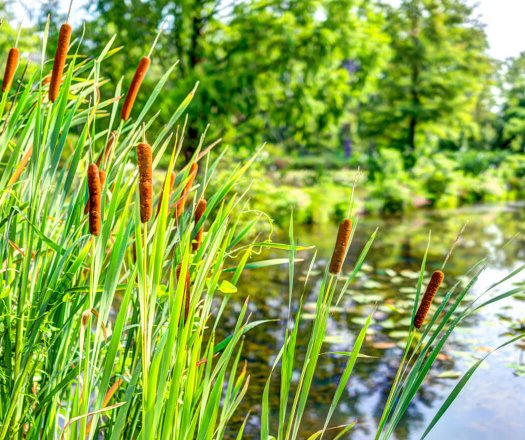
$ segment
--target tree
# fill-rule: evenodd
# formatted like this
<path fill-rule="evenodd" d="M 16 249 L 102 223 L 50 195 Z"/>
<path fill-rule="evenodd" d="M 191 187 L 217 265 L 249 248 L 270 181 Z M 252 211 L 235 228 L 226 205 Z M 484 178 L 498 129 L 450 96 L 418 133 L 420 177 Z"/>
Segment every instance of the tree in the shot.
<path fill-rule="evenodd" d="M 511 149 L 521 152 L 525 152 L 525 52 L 515 58 L 506 60 L 502 69 L 502 77 L 500 87 L 500 91 L 502 103 L 497 126 L 497 138 L 496 147 L 500 149 Z"/>
<path fill-rule="evenodd" d="M 114 58 L 114 67 L 105 73 L 116 81 L 124 71 L 123 66 L 147 51 L 162 20 L 167 17 L 167 27 L 154 56 L 154 63 L 165 69 L 173 59 L 179 59 L 176 77 L 164 98 L 164 105 L 179 101 L 193 86 L 196 81 L 200 81 L 199 89 L 190 109 L 189 152 L 195 145 L 198 134 L 211 122 L 211 135 L 224 137 L 227 142 L 252 149 L 263 142 L 274 143 L 296 152 L 313 152 L 325 148 L 338 148 L 349 131 L 343 129 L 356 121 L 358 105 L 373 88 L 383 62 L 387 39 L 382 30 L 382 13 L 372 4 L 364 0 L 248 0 L 241 2 L 198 0 L 149 0 L 141 2 L 121 0 L 106 0 L 95 3 L 97 16 L 91 24 L 94 28 L 88 35 L 98 35 L 93 44 L 103 46 L 111 34 L 118 32 L 117 43 L 124 45 L 123 54 Z M 155 83 L 152 76 L 147 79 L 146 87 Z"/>
<path fill-rule="evenodd" d="M 378 87 L 378 93 L 370 99 L 366 106 L 361 128 L 363 135 L 374 140 L 381 146 L 392 146 L 402 151 L 407 169 L 414 165 L 418 150 L 443 142 L 459 147 L 476 128 L 474 117 L 479 94 L 486 90 L 486 84 L 490 79 L 493 69 L 490 59 L 486 56 L 487 41 L 482 25 L 474 20 L 472 7 L 468 6 L 464 0 L 402 0 L 399 7 L 384 5 L 386 20 L 386 32 L 390 35 L 392 55 Z"/>

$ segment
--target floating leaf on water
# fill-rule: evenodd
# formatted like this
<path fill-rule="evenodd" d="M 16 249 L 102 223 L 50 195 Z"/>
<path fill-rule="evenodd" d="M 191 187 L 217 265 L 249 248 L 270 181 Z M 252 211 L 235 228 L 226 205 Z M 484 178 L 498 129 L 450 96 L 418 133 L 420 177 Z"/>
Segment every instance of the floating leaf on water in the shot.
<path fill-rule="evenodd" d="M 397 284 L 403 283 L 405 281 L 404 278 L 403 278 L 399 276 L 396 276 L 390 279 L 391 284 L 392 283 Z"/>
<path fill-rule="evenodd" d="M 367 302 L 382 302 L 383 300 L 383 295 L 376 293 L 369 292 L 371 293 L 365 293 L 365 297 L 367 300 Z"/>
<path fill-rule="evenodd" d="M 407 317 L 398 321 L 398 326 L 407 327 L 409 326 L 412 321 L 411 317 Z"/>
<path fill-rule="evenodd" d="M 333 344 L 340 344 L 344 342 L 345 340 L 342 335 L 328 335 L 323 339 L 324 343 Z"/>
<path fill-rule="evenodd" d="M 314 320 L 316 318 L 316 314 L 312 313 L 303 313 L 301 316 L 302 319 L 307 320 Z"/>
<path fill-rule="evenodd" d="M 304 310 L 314 312 L 316 311 L 317 305 L 315 302 L 308 302 L 303 305 Z"/>
<path fill-rule="evenodd" d="M 448 361 L 452 360 L 452 357 L 449 355 L 445 353 L 440 353 L 437 355 L 437 359 L 441 361 Z"/>
<path fill-rule="evenodd" d="M 407 338 L 407 331 L 399 330 L 395 330 L 390 332 L 389 331 L 388 335 L 390 338 L 398 340 L 403 340 Z"/>
<path fill-rule="evenodd" d="M 512 363 L 507 365 L 507 367 L 512 369 L 513 370 L 515 370 L 513 372 L 516 376 L 525 377 L 525 365 L 521 365 L 516 363 Z"/>
<path fill-rule="evenodd" d="M 461 377 L 461 372 L 457 371 L 447 371 L 441 373 L 436 376 L 437 378 L 446 379 L 456 379 L 460 377 Z"/>
<path fill-rule="evenodd" d="M 361 270 L 369 272 L 373 270 L 373 267 L 369 264 L 365 263 L 361 266 Z"/>
<path fill-rule="evenodd" d="M 388 319 L 384 321 L 378 323 L 382 328 L 389 329 L 393 328 L 397 325 L 396 324 L 392 319 Z"/>
<path fill-rule="evenodd" d="M 365 280 L 362 284 L 363 287 L 367 289 L 377 289 L 382 287 L 382 285 L 378 282 L 374 280 Z"/>
<path fill-rule="evenodd" d="M 412 271 L 408 270 L 404 270 L 400 271 L 400 273 L 402 276 L 410 279 L 415 279 L 419 278 L 419 272 Z"/>
<path fill-rule="evenodd" d="M 385 269 L 385 273 L 390 277 L 395 277 L 397 274 L 394 270 L 390 269 Z"/>
<path fill-rule="evenodd" d="M 351 322 L 360 326 L 362 326 L 366 323 L 367 319 L 366 317 L 353 317 L 351 320 Z"/>
<path fill-rule="evenodd" d="M 416 291 L 415 287 L 403 287 L 399 288 L 399 290 L 400 293 L 409 294 L 415 293 Z"/>
<path fill-rule="evenodd" d="M 388 349 L 395 348 L 397 344 L 395 342 L 381 341 L 377 341 L 379 342 L 375 342 L 372 344 L 373 348 L 377 349 L 382 350 Z"/>
<path fill-rule="evenodd" d="M 344 313 L 345 311 L 346 310 L 342 307 L 338 306 L 331 306 L 330 309 L 330 313 Z"/>
<path fill-rule="evenodd" d="M 354 294 L 356 295 L 352 295 L 352 298 L 356 303 L 361 304 L 367 303 L 368 301 L 367 297 L 363 294 Z"/>

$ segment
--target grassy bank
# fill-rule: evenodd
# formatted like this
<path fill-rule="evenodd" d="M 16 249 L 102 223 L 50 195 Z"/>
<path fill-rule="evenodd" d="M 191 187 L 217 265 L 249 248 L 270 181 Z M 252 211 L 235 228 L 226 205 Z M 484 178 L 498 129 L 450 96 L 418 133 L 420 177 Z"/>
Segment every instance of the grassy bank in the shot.
<path fill-rule="evenodd" d="M 356 205 L 359 212 L 378 214 L 400 214 L 419 209 L 449 209 L 480 203 L 504 203 L 522 200 L 525 196 L 525 155 L 517 154 L 482 152 L 474 154 L 470 152 L 440 153 L 419 159 L 413 170 L 408 171 L 404 169 L 400 154 L 394 150 L 384 150 L 381 155 L 370 161 L 357 156 L 350 160 L 334 157 L 303 157 L 281 159 L 271 147 L 266 147 L 260 158 L 248 172 L 248 177 L 253 183 L 250 199 L 250 208 L 265 211 L 280 227 L 287 224 L 289 210 L 293 207 L 298 224 L 320 224 L 339 221 L 344 217 L 347 201 L 358 176 Z M 226 161 L 224 169 L 230 168 Z"/>

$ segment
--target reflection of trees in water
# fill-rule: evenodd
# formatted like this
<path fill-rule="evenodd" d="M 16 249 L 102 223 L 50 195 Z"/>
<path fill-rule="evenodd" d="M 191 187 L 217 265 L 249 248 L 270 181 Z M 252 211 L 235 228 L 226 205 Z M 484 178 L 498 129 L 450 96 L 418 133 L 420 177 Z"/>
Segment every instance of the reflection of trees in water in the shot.
<path fill-rule="evenodd" d="M 428 272 L 439 267 L 463 224 L 471 220 L 462 240 L 446 268 L 446 285 L 442 295 L 481 258 L 490 254 L 492 267 L 510 268 L 519 259 L 525 258 L 525 238 L 518 237 L 502 251 L 500 245 L 519 231 L 524 214 L 513 212 L 466 212 L 457 214 L 416 214 L 413 218 L 383 222 L 380 232 L 367 258 L 370 279 L 381 283 L 381 288 L 367 291 L 358 279 L 351 289 L 365 295 L 373 293 L 394 304 L 407 296 L 400 294 L 399 288 L 415 286 L 417 279 L 406 279 L 400 284 L 393 285 L 383 269 L 406 270 L 417 272 L 427 244 L 428 230 L 432 229 L 433 240 L 428 259 Z M 268 319 L 281 319 L 279 323 L 270 323 L 251 330 L 244 340 L 243 359 L 247 361 L 250 377 L 250 390 L 238 411 L 237 425 L 232 425 L 232 433 L 241 424 L 244 416 L 251 410 L 245 438 L 258 438 L 260 402 L 270 367 L 283 342 L 285 320 L 287 316 L 288 270 L 284 267 L 276 267 L 258 271 L 251 271 L 242 276 L 238 294 L 232 296 L 233 313 L 225 313 L 224 334 L 236 324 L 236 312 L 248 294 L 250 298 L 251 320 Z M 363 352 L 378 359 L 359 359 L 338 411 L 330 425 L 359 421 L 350 438 L 369 438 L 377 425 L 402 353 L 401 347 L 374 349 L 376 342 L 398 342 L 398 335 L 392 338 L 391 331 L 407 331 L 406 321 L 411 315 L 412 307 L 404 305 L 396 310 L 381 310 L 382 318 L 373 325 L 374 335 L 368 337 L 363 348 Z M 396 433 L 397 439 L 412 439 L 426 424 L 427 410 L 445 397 L 451 383 L 435 378 L 442 371 L 451 371 L 457 368 L 454 358 L 446 356 L 437 360 L 423 386 L 414 399 Z M 347 360 L 343 356 L 323 355 L 319 362 L 300 438 L 305 438 L 321 427 L 327 414 L 331 399 Z M 344 342 L 327 345 L 322 351 L 350 350 L 360 327 L 355 320 L 368 314 L 375 301 L 358 305 L 350 295 L 345 300 L 343 312 L 331 314 L 328 330 L 344 336 Z M 378 222 L 366 219 L 359 224 L 346 264 L 346 272 L 350 271 L 353 263 Z M 322 263 L 328 259 L 332 249 L 336 227 L 328 227 L 325 241 L 318 244 L 318 261 Z M 296 365 L 300 367 L 307 345 L 311 321 L 304 320 L 301 324 Z M 301 256 L 306 261 L 297 265 L 295 272 L 297 276 L 295 294 L 300 294 L 304 281 L 304 275 L 309 265 L 309 256 L 304 252 Z M 452 337 L 445 347 L 446 351 L 472 351 L 469 339 Z M 278 412 L 279 393 L 279 371 L 272 378 L 271 409 Z M 306 302 L 316 302 L 320 274 L 313 274 L 309 284 Z M 461 327 L 477 327 L 482 318 L 472 314 Z M 260 258 L 274 258 L 283 254 L 269 253 Z M 388 329 L 381 326 L 384 321 L 394 322 Z M 302 232 L 303 237 L 312 236 L 307 230 Z M 292 307 L 297 307 L 297 296 Z"/>

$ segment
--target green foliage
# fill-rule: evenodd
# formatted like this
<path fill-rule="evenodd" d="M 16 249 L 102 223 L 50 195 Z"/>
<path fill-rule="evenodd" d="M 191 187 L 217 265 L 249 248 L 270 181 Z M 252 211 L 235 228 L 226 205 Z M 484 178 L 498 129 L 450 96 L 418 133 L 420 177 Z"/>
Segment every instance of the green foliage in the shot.
<path fill-rule="evenodd" d="M 491 63 L 485 53 L 487 43 L 483 28 L 473 19 L 473 9 L 461 0 L 402 0 L 399 7 L 386 6 L 386 31 L 390 37 L 392 55 L 387 68 L 379 83 L 376 93 L 372 94 L 366 106 L 361 130 L 364 136 L 373 138 L 379 146 L 394 147 L 402 151 L 406 167 L 412 167 L 422 148 L 437 144 L 437 140 L 446 141 L 458 146 L 462 146 L 462 139 L 469 136 L 475 125 L 474 116 L 479 97 L 486 87 L 493 70 Z"/>
<path fill-rule="evenodd" d="M 150 133 L 162 92 L 175 66 L 168 68 L 142 105 L 136 102 L 132 119 L 117 121 L 123 82 L 109 83 L 114 95 L 107 100 L 96 93 L 104 81 L 99 69 L 113 53 L 111 40 L 93 59 L 80 56 L 78 40 L 71 49 L 57 102 L 49 102 L 44 77 L 49 68 L 45 59 L 9 93 L 2 93 L 0 149 L 0 440 L 16 437 L 29 439 L 163 439 L 194 438 L 201 440 L 223 439 L 245 394 L 258 390 L 250 386 L 249 366 L 243 363 L 242 341 L 254 327 L 267 324 L 268 320 L 250 322 L 247 299 L 232 306 L 231 295 L 245 295 L 236 287 L 243 271 L 289 263 L 288 316 L 283 347 L 279 350 L 262 396 L 260 432 L 265 440 L 276 425 L 276 439 L 296 440 L 305 416 L 333 305 L 337 307 L 359 274 L 377 236 L 377 229 L 364 245 L 349 274 L 330 274 L 327 267 L 317 291 L 317 301 L 304 357 L 297 343 L 304 291 L 295 314 L 294 266 L 299 248 L 295 243 L 292 220 L 289 225 L 290 244 L 261 241 L 255 213 L 246 208 L 247 191 L 241 180 L 256 160 L 255 155 L 239 164 L 221 169 L 224 151 L 213 157 L 202 140 L 190 161 L 200 163 L 199 177 L 187 187 L 189 163 L 180 158 L 185 128 L 175 126 L 194 98 L 195 90 L 189 88 L 184 99 L 170 107 L 170 119 L 155 136 Z M 392 435 L 452 331 L 468 316 L 498 301 L 523 293 L 523 285 L 481 301 L 481 297 L 522 272 L 524 265 L 491 286 L 468 306 L 462 302 L 484 268 L 483 261 L 469 272 L 475 274 L 465 286 L 456 285 L 440 302 L 417 339 L 411 323 L 407 345 L 375 437 L 386 439 Z M 355 425 L 329 426 L 347 386 L 373 320 L 372 309 L 348 351 L 337 355 L 346 358 L 323 425 L 310 439 L 320 438 L 330 429 L 340 438 Z M 141 222 L 141 194 L 136 153 L 137 143 L 150 139 L 155 169 L 165 155 L 168 167 L 152 182 L 155 217 Z M 101 189 L 101 210 L 90 209 L 102 218 L 100 234 L 91 235 L 84 209 L 87 201 L 86 170 L 103 151 L 112 132 L 116 131 L 113 146 L 100 165 L 108 174 Z M 278 420 L 274 425 L 268 397 L 275 370 L 280 369 Z M 430 427 L 436 423 L 480 363 L 471 368 L 446 400 Z M 288 257 L 250 262 L 250 257 L 263 249 L 288 252 Z M 398 150 L 386 154 L 394 160 L 387 173 L 404 172 Z M 195 221 L 194 210 L 197 200 L 204 197 L 209 201 L 201 220 Z M 425 256 L 418 276 L 415 312 L 425 275 Z M 351 200 L 345 214 L 353 220 L 351 241 L 358 225 Z M 185 193 L 186 212 L 176 216 L 174 206 Z M 199 228 L 206 227 L 201 247 L 193 246 Z M 181 167 L 171 192 L 168 175 Z M 229 334 L 223 334 L 229 320 L 233 321 Z M 507 344 L 524 337 L 518 333 Z M 45 29 L 42 52 L 48 42 Z M 316 177 L 324 185 L 325 175 Z M 325 194 L 317 196 L 320 205 Z"/>

